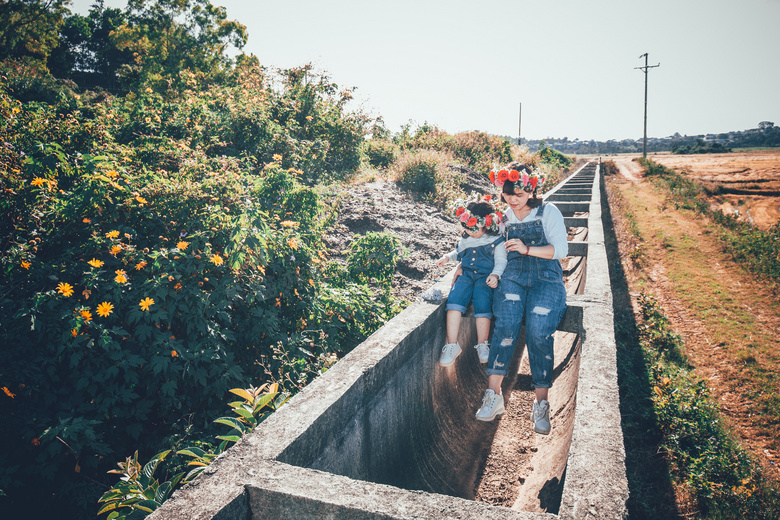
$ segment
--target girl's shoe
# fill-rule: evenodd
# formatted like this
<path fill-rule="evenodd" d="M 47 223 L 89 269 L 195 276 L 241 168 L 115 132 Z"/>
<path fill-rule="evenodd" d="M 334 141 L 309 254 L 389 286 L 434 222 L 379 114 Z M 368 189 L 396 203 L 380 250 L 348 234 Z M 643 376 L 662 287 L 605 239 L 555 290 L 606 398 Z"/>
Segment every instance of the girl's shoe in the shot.
<path fill-rule="evenodd" d="M 489 356 L 490 347 L 488 341 L 483 342 L 478 344 L 474 346 L 477 351 L 480 363 L 487 363 Z"/>
<path fill-rule="evenodd" d="M 533 404 L 532 419 L 534 423 L 534 432 L 541 434 L 549 434 L 551 430 L 551 426 L 549 418 L 549 403 L 546 399 L 539 402 L 535 400 Z"/>
<path fill-rule="evenodd" d="M 448 343 L 443 346 L 439 361 L 439 364 L 444 367 L 450 366 L 461 352 L 461 348 L 458 343 Z"/>

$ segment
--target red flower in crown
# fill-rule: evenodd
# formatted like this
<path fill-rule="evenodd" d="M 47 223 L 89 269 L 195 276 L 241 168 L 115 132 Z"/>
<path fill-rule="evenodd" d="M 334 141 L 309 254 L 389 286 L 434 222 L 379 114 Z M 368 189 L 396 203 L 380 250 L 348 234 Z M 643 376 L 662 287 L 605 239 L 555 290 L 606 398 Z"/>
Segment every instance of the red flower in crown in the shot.
<path fill-rule="evenodd" d="M 465 208 L 461 206 L 462 207 L 458 207 L 455 213 L 456 218 L 457 217 L 460 217 L 461 215 L 465 210 Z"/>
<path fill-rule="evenodd" d="M 466 226 L 469 228 L 476 226 L 476 225 L 478 222 L 477 218 L 476 217 L 472 217 L 466 222 Z"/>
<path fill-rule="evenodd" d="M 531 184 L 532 189 L 536 189 L 536 188 L 538 181 L 538 177 L 536 176 L 531 176 L 529 180 L 530 186 Z"/>
<path fill-rule="evenodd" d="M 520 176 L 519 172 L 516 170 L 511 170 L 508 175 L 508 180 L 513 182 L 517 182 L 519 180 Z"/>
<path fill-rule="evenodd" d="M 496 172 L 491 170 L 489 174 L 489 178 L 491 182 L 491 183 L 495 183 L 496 179 Z"/>
<path fill-rule="evenodd" d="M 509 173 L 507 170 L 502 170 L 498 172 L 498 177 L 497 175 L 498 182 L 503 183 L 506 181 Z"/>
<path fill-rule="evenodd" d="M 482 198 L 483 201 L 486 202 L 490 202 L 492 198 L 492 196 L 488 194 L 485 194 Z"/>
<path fill-rule="evenodd" d="M 492 224 L 492 214 L 490 214 L 485 217 L 485 227 L 490 227 Z"/>
<path fill-rule="evenodd" d="M 497 219 L 500 221 L 503 219 L 503 215 L 500 210 L 496 210 Z"/>

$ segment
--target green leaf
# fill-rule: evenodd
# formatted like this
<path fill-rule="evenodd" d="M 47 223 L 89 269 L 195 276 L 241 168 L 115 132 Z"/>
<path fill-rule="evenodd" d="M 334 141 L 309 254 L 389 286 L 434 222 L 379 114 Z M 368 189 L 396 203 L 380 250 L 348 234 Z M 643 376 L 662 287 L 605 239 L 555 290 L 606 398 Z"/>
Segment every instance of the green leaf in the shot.
<path fill-rule="evenodd" d="M 225 436 L 216 436 L 217 439 L 222 440 L 233 442 L 238 442 L 241 438 L 241 437 L 233 435 L 227 435 Z"/>
<path fill-rule="evenodd" d="M 235 388 L 228 391 L 243 398 L 252 403 L 253 399 L 253 398 L 251 394 L 245 390 L 240 388 Z"/>
<path fill-rule="evenodd" d="M 246 429 L 246 425 L 237 419 L 230 417 L 222 417 L 214 421 L 216 423 L 223 424 L 231 427 L 243 433 Z"/>

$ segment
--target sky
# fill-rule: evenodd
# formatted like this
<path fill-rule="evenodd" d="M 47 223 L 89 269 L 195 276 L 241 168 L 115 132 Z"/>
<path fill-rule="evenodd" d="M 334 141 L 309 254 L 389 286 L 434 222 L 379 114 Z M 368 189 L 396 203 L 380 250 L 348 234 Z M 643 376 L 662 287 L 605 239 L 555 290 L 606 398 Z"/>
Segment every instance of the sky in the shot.
<path fill-rule="evenodd" d="M 414 128 L 426 122 L 452 134 L 472 130 L 526 139 L 563 138 L 586 140 L 638 139 L 643 137 L 645 81 L 647 75 L 647 137 L 717 133 L 754 128 L 762 121 L 780 122 L 780 0 L 656 0 L 652 2 L 629 0 L 479 0 L 398 0 L 379 2 L 364 0 L 212 0 L 212 4 L 226 7 L 228 18 L 246 25 L 250 37 L 242 52 L 255 55 L 264 66 L 283 69 L 309 64 L 343 88 L 355 88 L 352 108 L 383 119 L 387 129 L 397 133 L 405 123 Z M 72 11 L 86 15 L 93 0 L 73 0 Z M 105 0 L 106 7 L 125 7 L 125 0 Z M 643 73 L 646 52 L 649 65 L 660 65 Z"/>

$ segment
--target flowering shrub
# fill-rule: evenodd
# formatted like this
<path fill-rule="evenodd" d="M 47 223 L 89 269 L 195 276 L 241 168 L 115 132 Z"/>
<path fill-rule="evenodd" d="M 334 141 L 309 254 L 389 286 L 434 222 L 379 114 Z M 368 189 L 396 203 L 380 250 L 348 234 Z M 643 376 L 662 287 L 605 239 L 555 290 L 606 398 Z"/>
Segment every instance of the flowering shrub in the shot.
<path fill-rule="evenodd" d="M 30 516 L 66 515 L 65 511 L 92 511 L 109 466 L 133 452 L 156 453 L 164 436 L 208 437 L 208 420 L 230 388 L 246 384 L 281 383 L 287 391 L 296 391 L 378 327 L 395 309 L 391 301 L 364 283 L 329 275 L 321 241 L 325 220 L 313 181 L 331 176 L 348 176 L 361 157 L 362 119 L 343 111 L 349 96 L 321 78 L 304 82 L 301 75 L 286 77 L 282 92 L 271 89 L 269 79 L 247 64 L 221 85 L 201 85 L 199 77 L 183 75 L 186 89 L 159 95 L 160 89 L 145 88 L 121 98 L 92 96 L 66 97 L 54 105 L 20 102 L 0 83 L 0 186 L 5 192 L 0 201 L 0 323 L 0 388 L 0 442 L 7 448 L 0 456 L 0 487 L 5 493 L 3 510 Z M 256 118 L 251 132 L 239 115 Z"/>

